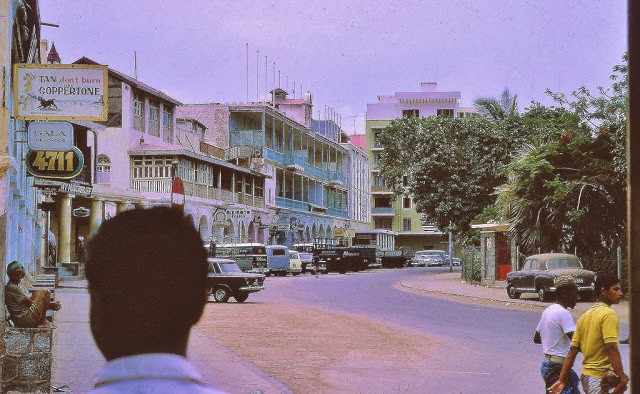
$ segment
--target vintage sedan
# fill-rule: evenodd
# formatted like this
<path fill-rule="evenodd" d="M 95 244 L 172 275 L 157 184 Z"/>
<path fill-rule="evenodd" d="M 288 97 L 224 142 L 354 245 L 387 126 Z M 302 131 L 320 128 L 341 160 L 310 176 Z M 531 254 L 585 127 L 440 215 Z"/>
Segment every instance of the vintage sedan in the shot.
<path fill-rule="evenodd" d="M 242 272 L 236 263 L 232 259 L 212 258 L 208 259 L 209 266 L 208 281 L 208 285 L 210 292 L 216 302 L 227 302 L 231 296 L 238 302 L 245 302 L 250 294 L 264 289 L 264 281 L 265 277 L 263 274 L 249 273 Z"/>
<path fill-rule="evenodd" d="M 541 301 L 548 301 L 555 291 L 555 278 L 562 275 L 571 276 L 575 279 L 581 298 L 592 299 L 594 295 L 595 272 L 584 269 L 577 256 L 569 254 L 559 253 L 549 253 L 529 256 L 525 260 L 521 270 L 508 273 L 506 279 L 506 290 L 509 297 L 514 299 L 519 298 L 522 293 L 537 293 L 538 297 Z"/>

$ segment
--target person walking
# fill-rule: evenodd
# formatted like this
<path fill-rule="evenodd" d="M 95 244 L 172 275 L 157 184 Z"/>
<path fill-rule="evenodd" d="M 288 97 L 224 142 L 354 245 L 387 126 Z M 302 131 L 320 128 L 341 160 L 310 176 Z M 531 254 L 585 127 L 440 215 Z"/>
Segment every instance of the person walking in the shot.
<path fill-rule="evenodd" d="M 621 281 L 614 275 L 608 274 L 598 274 L 595 281 L 595 290 L 597 297 L 597 302 L 579 318 L 572 338 L 571 347 L 564 362 L 558 381 L 551 386 L 552 393 L 561 393 L 568 384 L 567 380 L 578 352 L 582 352 L 583 356 L 581 381 L 583 389 L 586 394 L 592 394 L 609 393 L 612 387 L 615 394 L 620 394 L 626 391 L 629 377 L 625 374 L 618 346 L 619 322 L 616 313 L 610 306 L 619 303 L 622 298 Z"/>
<path fill-rule="evenodd" d="M 573 276 L 560 276 L 555 280 L 556 294 L 556 302 L 545 309 L 542 314 L 534 335 L 533 342 L 542 345 L 543 359 L 540 370 L 546 389 L 550 388 L 558 379 L 566 356 L 570 348 L 572 336 L 575 330 L 575 324 L 569 310 L 575 307 L 578 297 L 578 289 Z M 575 371 L 570 370 L 570 381 L 561 394 L 579 394 L 579 378 Z"/>

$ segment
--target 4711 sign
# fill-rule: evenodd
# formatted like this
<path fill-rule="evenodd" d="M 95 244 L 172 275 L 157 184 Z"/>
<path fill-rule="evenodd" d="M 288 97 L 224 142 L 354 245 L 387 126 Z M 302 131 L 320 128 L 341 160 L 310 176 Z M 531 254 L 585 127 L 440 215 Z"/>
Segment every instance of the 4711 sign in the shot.
<path fill-rule="evenodd" d="M 82 153 L 75 145 L 72 150 L 64 151 L 28 150 L 26 158 L 27 171 L 32 175 L 44 178 L 49 178 L 70 179 L 75 177 L 82 171 L 84 160 Z"/>

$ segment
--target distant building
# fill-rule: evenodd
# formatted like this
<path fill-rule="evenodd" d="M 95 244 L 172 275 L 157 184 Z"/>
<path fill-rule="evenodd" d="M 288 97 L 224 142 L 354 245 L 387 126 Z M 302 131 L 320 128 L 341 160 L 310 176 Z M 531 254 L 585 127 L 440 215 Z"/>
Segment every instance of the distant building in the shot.
<path fill-rule="evenodd" d="M 319 121 L 312 119 L 312 98 L 310 93 L 299 99 L 289 99 L 283 89 L 273 89 L 271 102 L 189 104 L 178 108 L 179 116 L 197 120 L 207 127 L 204 141 L 214 141 L 234 155 L 239 163 L 263 174 L 266 178 L 264 190 L 266 208 L 270 211 L 261 221 L 268 224 L 270 231 L 269 243 L 289 245 L 304 242 L 311 242 L 318 237 L 353 237 L 353 228 L 367 228 L 369 224 L 367 212 L 356 211 L 354 203 L 365 196 L 366 182 L 351 171 L 352 165 L 362 170 L 365 154 L 353 149 L 347 142 L 346 135 L 334 121 Z"/>
<path fill-rule="evenodd" d="M 396 233 L 395 247 L 410 246 L 413 250 L 434 249 L 446 250 L 447 235 L 435 227 L 429 219 L 429 213 L 417 213 L 412 196 L 407 193 L 397 198 L 386 185 L 380 174 L 378 166 L 383 147 L 379 142 L 379 133 L 394 119 L 404 117 L 425 117 L 430 116 L 455 117 L 473 116 L 474 109 L 459 106 L 461 93 L 454 91 L 439 91 L 435 82 L 420 83 L 421 91 L 409 92 L 398 92 L 388 96 L 378 96 L 378 102 L 367 104 L 367 112 L 365 142 L 365 151 L 371 156 L 372 200 L 372 229 L 381 230 L 390 230 Z M 362 137 L 352 136 L 352 140 L 362 143 Z M 403 185 L 408 186 L 410 179 L 404 176 Z"/>

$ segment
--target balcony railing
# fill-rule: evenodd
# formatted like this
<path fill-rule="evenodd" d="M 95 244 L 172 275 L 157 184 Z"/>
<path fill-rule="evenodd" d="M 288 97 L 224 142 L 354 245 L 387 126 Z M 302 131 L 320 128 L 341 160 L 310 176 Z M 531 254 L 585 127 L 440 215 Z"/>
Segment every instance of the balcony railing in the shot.
<path fill-rule="evenodd" d="M 333 216 L 345 218 L 348 218 L 348 213 L 344 211 L 332 208 L 328 208 L 327 210 L 327 214 Z"/>
<path fill-rule="evenodd" d="M 372 207 L 371 215 L 388 216 L 394 216 L 395 212 L 394 208 L 390 207 L 374 207 L 373 209 Z"/>
<path fill-rule="evenodd" d="M 224 149 L 217 147 L 201 141 L 200 144 L 200 151 L 205 154 L 214 157 L 224 160 L 225 158 L 225 153 Z"/>
<path fill-rule="evenodd" d="M 345 184 L 347 183 L 346 178 L 343 174 L 337 171 L 332 171 L 330 172 L 329 173 L 329 179 L 332 181 L 336 181 L 344 185 Z"/>
<path fill-rule="evenodd" d="M 190 196 L 217 200 L 232 203 L 238 203 L 263 208 L 264 206 L 264 198 L 260 197 L 255 197 L 238 193 L 235 194 L 231 191 L 189 181 L 183 180 L 185 195 Z M 172 179 L 137 179 L 132 182 L 133 189 L 147 193 L 171 194 Z"/>

